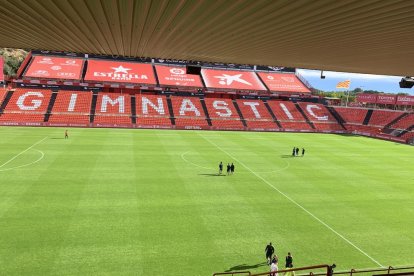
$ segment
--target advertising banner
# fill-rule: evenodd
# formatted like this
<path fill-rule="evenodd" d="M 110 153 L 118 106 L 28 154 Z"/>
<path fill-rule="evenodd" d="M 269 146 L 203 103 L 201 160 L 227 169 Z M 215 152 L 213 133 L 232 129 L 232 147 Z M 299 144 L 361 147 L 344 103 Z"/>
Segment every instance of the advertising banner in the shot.
<path fill-rule="evenodd" d="M 224 89 L 241 90 L 246 90 L 265 91 L 266 89 L 257 76 L 254 72 L 248 71 L 219 70 L 211 69 L 207 69 L 203 68 L 201 71 L 202 76 L 207 87 L 210 88 Z"/>
<path fill-rule="evenodd" d="M 194 87 L 198 87 L 202 88 L 203 87 L 200 76 L 198 75 L 186 74 L 186 66 L 171 66 L 155 65 L 160 85 L 179 86 Z"/>
<path fill-rule="evenodd" d="M 156 81 L 153 69 L 151 64 L 143 63 L 124 62 L 120 61 L 96 60 L 88 60 L 88 66 L 87 71 L 85 77 L 85 81 L 108 82 L 124 83 L 145 84 L 151 84 L 155 85 Z"/>
<path fill-rule="evenodd" d="M 291 92 L 306 93 L 310 93 L 311 91 L 297 78 L 295 74 L 279 73 L 271 73 L 257 72 L 270 91 L 275 92 Z"/>
<path fill-rule="evenodd" d="M 359 93 L 361 94 L 357 94 L 356 100 L 358 101 L 356 102 L 367 103 L 376 103 L 377 99 L 377 94 L 369 94 Z"/>
<path fill-rule="evenodd" d="M 395 104 L 396 100 L 396 96 L 394 95 L 383 95 L 379 94 L 378 96 L 377 94 L 377 103 L 380 104 Z"/>
<path fill-rule="evenodd" d="M 414 96 L 408 96 L 398 95 L 396 100 L 396 104 L 399 105 L 405 105 L 414 106 Z"/>
<path fill-rule="evenodd" d="M 80 58 L 53 57 L 53 56 L 34 56 L 31 63 L 23 77 L 35 78 L 52 79 L 57 79 L 80 80 L 83 68 L 84 60 Z"/>
<path fill-rule="evenodd" d="M 295 68 L 287 67 L 268 66 L 258 66 L 260 65 L 256 66 L 256 70 L 259 71 L 265 71 L 282 72 L 289 72 L 293 73 L 295 72 Z"/>

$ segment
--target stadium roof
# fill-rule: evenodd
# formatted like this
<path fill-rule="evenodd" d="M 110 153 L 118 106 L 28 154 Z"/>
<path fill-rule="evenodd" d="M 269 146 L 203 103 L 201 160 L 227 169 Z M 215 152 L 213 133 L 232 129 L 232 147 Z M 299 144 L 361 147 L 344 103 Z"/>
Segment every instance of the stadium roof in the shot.
<path fill-rule="evenodd" d="M 414 1 L 410 0 L 264 0 L 138 0 L 2 0 L 0 7 L 0 47 L 46 50 L 55 50 L 88 53 L 206 61 L 245 64 L 255 64 L 341 71 L 414 76 L 414 37 L 411 33 L 414 25 Z"/>

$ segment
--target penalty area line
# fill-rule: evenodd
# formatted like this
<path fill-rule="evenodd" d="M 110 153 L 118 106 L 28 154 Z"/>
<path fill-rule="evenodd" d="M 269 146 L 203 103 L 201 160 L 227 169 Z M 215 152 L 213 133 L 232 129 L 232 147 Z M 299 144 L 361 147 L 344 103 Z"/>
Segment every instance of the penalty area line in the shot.
<path fill-rule="evenodd" d="M 4 167 L 6 165 L 11 162 L 18 157 L 32 148 L 37 145 L 41 143 L 49 137 L 44 137 L 43 139 L 35 143 L 26 149 L 16 155 L 10 159 L 0 166 L 0 168 Z"/>
<path fill-rule="evenodd" d="M 200 133 L 199 135 L 211 144 L 224 153 L 236 161 L 258 178 L 275 190 L 295 205 L 301 209 L 335 234 L 341 238 L 361 253 L 367 257 L 376 264 L 380 266 L 381 267 L 385 267 L 361 249 L 341 234 L 335 230 L 330 226 L 317 217 L 312 213 L 293 199 L 280 190 L 255 172 L 242 162 L 236 158 L 216 144 L 202 135 Z"/>

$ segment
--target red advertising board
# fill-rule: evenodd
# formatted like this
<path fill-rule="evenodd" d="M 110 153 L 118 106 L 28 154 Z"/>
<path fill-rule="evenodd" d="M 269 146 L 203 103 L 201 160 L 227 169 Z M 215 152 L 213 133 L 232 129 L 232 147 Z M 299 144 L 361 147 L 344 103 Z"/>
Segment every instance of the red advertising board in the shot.
<path fill-rule="evenodd" d="M 270 91 L 281 92 L 290 92 L 309 93 L 311 92 L 296 76 L 295 74 L 277 73 L 272 73 L 258 72 L 259 75 L 263 81 Z"/>
<path fill-rule="evenodd" d="M 203 68 L 201 71 L 202 76 L 207 87 L 210 88 L 228 89 L 237 90 L 248 90 L 265 91 L 266 89 L 257 76 L 254 72 L 248 71 L 222 70 L 206 69 Z"/>
<path fill-rule="evenodd" d="M 363 103 L 376 103 L 377 99 L 377 94 L 367 94 L 359 93 L 361 94 L 357 94 L 357 101 Z"/>
<path fill-rule="evenodd" d="M 377 97 L 377 103 L 380 104 L 395 104 L 396 100 L 396 96 L 394 95 L 383 95 L 379 94 Z"/>
<path fill-rule="evenodd" d="M 120 61 L 92 60 L 88 60 L 88 66 L 87 71 L 85 77 L 85 81 L 108 82 L 124 83 L 145 84 L 151 84 L 155 85 L 156 81 L 153 69 L 151 64 Z"/>
<path fill-rule="evenodd" d="M 2 56 L 0 56 L 0 81 L 1 83 L 4 79 L 3 66 L 4 68 L 4 61 Z"/>
<path fill-rule="evenodd" d="M 83 67 L 84 60 L 80 58 L 65 58 L 61 57 L 41 56 L 34 56 L 34 57 L 26 72 L 24 76 L 32 78 L 53 79 L 59 79 L 78 80 L 81 78 L 81 74 Z"/>
<path fill-rule="evenodd" d="M 158 77 L 159 83 L 162 85 L 176 86 L 197 87 L 203 87 L 200 76 L 198 75 L 186 74 L 186 67 L 182 66 L 171 66 L 155 65 Z"/>
<path fill-rule="evenodd" d="M 396 100 L 396 104 L 399 105 L 407 105 L 414 106 L 414 96 L 408 96 L 398 95 Z"/>

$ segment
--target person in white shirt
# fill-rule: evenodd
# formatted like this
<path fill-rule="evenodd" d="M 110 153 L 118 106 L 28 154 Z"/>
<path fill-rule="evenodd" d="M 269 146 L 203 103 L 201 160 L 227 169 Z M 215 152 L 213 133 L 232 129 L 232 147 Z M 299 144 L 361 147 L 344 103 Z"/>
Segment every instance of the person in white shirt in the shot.
<path fill-rule="evenodd" d="M 273 276 L 278 276 L 278 272 L 277 274 L 278 269 L 277 262 L 272 262 L 271 266 L 270 267 L 270 273 L 271 271 L 270 275 Z"/>

